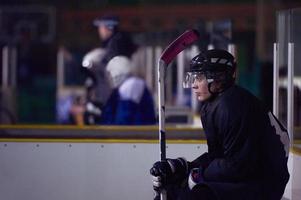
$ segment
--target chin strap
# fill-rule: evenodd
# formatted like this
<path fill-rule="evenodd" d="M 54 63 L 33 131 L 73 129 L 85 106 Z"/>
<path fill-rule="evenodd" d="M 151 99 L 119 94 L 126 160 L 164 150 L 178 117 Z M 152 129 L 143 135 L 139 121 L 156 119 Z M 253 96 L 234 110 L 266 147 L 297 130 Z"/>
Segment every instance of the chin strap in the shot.
<path fill-rule="evenodd" d="M 234 79 L 231 83 L 227 84 L 222 84 L 221 88 L 219 89 L 217 90 L 219 91 L 212 91 L 211 87 L 213 82 L 215 81 L 211 81 L 209 84 L 208 82 L 208 91 L 214 96 L 216 96 L 222 93 L 227 89 L 233 85 L 234 83 Z"/>

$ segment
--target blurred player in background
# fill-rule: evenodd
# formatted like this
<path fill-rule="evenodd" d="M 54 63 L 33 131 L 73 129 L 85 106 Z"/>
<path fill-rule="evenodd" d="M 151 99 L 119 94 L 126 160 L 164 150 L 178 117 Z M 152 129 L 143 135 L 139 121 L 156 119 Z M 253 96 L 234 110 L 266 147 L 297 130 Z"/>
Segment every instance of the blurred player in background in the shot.
<path fill-rule="evenodd" d="M 131 37 L 126 33 L 120 31 L 119 26 L 119 20 L 117 16 L 106 15 L 98 18 L 93 21 L 93 24 L 97 27 L 98 33 L 102 43 L 101 48 L 97 48 L 89 52 L 85 55 L 83 60 L 82 65 L 86 69 L 87 77 L 85 84 L 87 93 L 87 97 L 85 117 L 85 124 L 97 124 L 101 123 L 102 109 L 103 105 L 107 103 L 107 100 L 110 95 L 112 91 L 107 78 L 105 71 L 106 66 L 113 57 L 121 55 L 130 58 L 137 48 L 132 41 Z"/>
<path fill-rule="evenodd" d="M 107 15 L 97 18 L 93 21 L 93 24 L 97 27 L 99 36 L 101 40 L 102 44 L 102 48 L 105 48 L 106 52 L 101 61 L 101 63 L 104 67 L 113 57 L 121 55 L 126 57 L 131 58 L 132 54 L 136 51 L 137 47 L 133 42 L 132 39 L 128 33 L 121 31 L 119 26 L 120 24 L 119 18 L 116 16 L 110 15 Z"/>
<path fill-rule="evenodd" d="M 154 124 L 156 123 L 155 116 L 153 99 L 150 92 L 147 88 L 144 80 L 136 76 L 133 70 L 134 69 L 133 64 L 130 59 L 124 56 L 115 56 L 107 65 L 106 69 L 111 79 L 111 84 L 113 88 L 113 91 L 105 106 L 103 110 L 102 119 L 102 124 L 113 125 L 141 125 Z"/>

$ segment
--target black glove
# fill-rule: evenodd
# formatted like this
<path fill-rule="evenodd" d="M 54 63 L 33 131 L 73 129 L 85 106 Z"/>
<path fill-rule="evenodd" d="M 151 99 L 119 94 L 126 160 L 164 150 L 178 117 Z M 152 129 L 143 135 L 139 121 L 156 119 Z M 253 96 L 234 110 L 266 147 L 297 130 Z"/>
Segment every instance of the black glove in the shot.
<path fill-rule="evenodd" d="M 152 175 L 153 187 L 155 191 L 160 191 L 160 190 L 165 188 L 166 185 L 179 183 L 181 181 L 187 177 L 189 169 L 188 168 L 188 163 L 185 158 L 178 158 L 176 159 L 168 159 L 164 161 L 160 161 L 156 162 L 150 170 L 150 174 Z"/>

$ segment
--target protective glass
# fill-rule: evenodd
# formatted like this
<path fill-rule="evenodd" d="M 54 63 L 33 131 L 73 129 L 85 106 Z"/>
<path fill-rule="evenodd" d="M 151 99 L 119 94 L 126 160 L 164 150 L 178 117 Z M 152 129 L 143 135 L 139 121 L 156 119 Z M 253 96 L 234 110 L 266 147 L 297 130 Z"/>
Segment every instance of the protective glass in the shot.
<path fill-rule="evenodd" d="M 200 82 L 204 80 L 206 80 L 206 75 L 202 72 L 187 72 L 184 79 L 183 83 L 183 87 L 186 88 L 192 88 L 195 82 L 195 81 L 199 81 Z"/>

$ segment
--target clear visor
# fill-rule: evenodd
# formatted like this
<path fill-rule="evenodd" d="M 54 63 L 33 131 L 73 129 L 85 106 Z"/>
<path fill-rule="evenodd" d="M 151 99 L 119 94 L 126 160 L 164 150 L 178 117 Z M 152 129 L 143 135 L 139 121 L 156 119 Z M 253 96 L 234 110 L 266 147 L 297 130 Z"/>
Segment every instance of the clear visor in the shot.
<path fill-rule="evenodd" d="M 206 78 L 206 77 L 204 73 L 202 72 L 187 72 L 184 79 L 183 84 L 183 88 L 192 88 L 196 81 L 200 82 L 207 79 Z"/>

